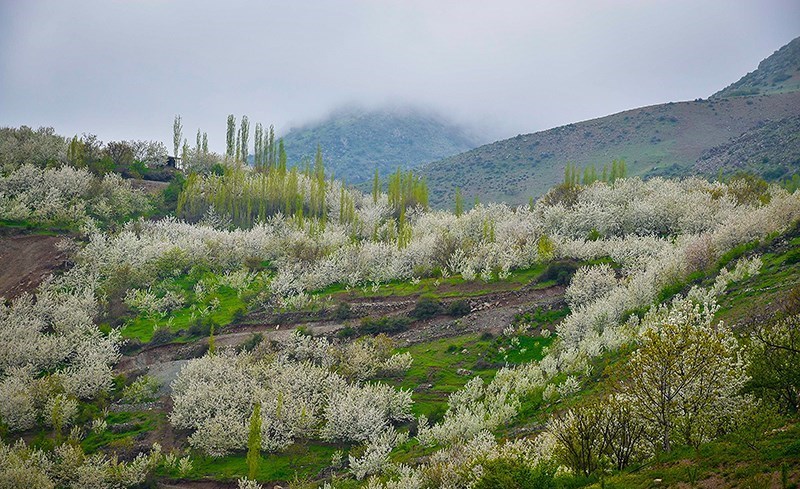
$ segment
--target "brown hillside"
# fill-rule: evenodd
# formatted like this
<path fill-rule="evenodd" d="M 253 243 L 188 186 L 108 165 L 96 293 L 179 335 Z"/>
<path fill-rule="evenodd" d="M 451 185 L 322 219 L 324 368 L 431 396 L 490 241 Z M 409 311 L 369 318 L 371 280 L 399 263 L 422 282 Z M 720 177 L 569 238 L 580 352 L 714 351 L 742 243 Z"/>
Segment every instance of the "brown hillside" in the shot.
<path fill-rule="evenodd" d="M 573 163 L 581 167 L 593 164 L 601 170 L 603 165 L 620 158 L 627 160 L 628 175 L 654 176 L 682 174 L 696 162 L 705 151 L 728 142 L 764 122 L 800 115 L 800 91 L 778 94 L 662 104 L 630 110 L 604 117 L 499 141 L 428 165 L 422 169 L 429 182 L 432 205 L 440 207 L 452 207 L 456 187 L 461 187 L 468 202 L 478 197 L 483 201 L 503 201 L 515 204 L 526 203 L 529 198 L 538 196 L 560 181 L 566 164 Z"/>

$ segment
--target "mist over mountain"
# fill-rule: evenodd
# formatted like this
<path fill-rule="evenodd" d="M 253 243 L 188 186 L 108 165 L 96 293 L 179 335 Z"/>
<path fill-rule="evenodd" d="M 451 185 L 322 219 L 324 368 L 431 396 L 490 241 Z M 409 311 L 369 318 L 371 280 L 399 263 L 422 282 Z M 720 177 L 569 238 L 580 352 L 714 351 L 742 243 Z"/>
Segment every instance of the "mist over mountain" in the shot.
<path fill-rule="evenodd" d="M 413 108 L 387 108 L 370 110 L 361 108 L 349 107 L 335 111 L 323 120 L 292 129 L 283 138 L 289 162 L 300 162 L 313 159 L 317 146 L 321 147 L 326 166 L 338 178 L 344 179 L 351 183 L 358 183 L 371 179 L 376 168 L 385 176 L 400 167 L 409 169 L 472 149 L 482 142 L 476 135 L 437 114 Z"/>

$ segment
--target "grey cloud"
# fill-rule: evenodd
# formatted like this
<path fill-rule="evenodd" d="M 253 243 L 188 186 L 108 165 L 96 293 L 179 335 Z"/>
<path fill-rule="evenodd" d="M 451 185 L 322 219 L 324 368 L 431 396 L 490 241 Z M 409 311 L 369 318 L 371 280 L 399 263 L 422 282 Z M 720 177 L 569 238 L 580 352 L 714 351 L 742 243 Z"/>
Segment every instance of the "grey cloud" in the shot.
<path fill-rule="evenodd" d="M 51 125 L 64 134 L 95 132 L 104 140 L 125 138 L 170 139 L 172 115 L 181 113 L 189 140 L 198 126 L 208 132 L 213 148 L 222 149 L 226 114 L 247 114 L 253 122 L 275 123 L 279 130 L 304 123 L 347 103 L 367 106 L 411 104 L 443 113 L 498 139 L 648 104 L 705 97 L 755 68 L 759 61 L 799 34 L 800 4 L 791 0 L 733 1 L 571 1 L 549 2 L 511 1 L 303 1 L 289 2 L 127 1 L 0 1 L 0 125 Z"/>

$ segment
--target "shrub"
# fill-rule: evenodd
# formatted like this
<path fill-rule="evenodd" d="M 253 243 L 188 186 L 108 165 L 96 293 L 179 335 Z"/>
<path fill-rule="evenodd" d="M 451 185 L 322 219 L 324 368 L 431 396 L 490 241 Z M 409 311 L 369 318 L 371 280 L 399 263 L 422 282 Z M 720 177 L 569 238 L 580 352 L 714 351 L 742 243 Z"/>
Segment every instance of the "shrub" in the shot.
<path fill-rule="evenodd" d="M 427 319 L 436 316 L 442 312 L 442 307 L 438 300 L 431 297 L 424 296 L 419 299 L 410 315 L 419 320 Z"/>
<path fill-rule="evenodd" d="M 129 354 L 134 352 L 141 348 L 143 344 L 141 340 L 137 338 L 132 338 L 124 340 L 120 347 L 120 352 L 123 354 Z"/>
<path fill-rule="evenodd" d="M 343 328 L 337 332 L 337 336 L 340 338 L 352 338 L 357 336 L 358 335 L 358 331 L 354 328 L 348 325 Z"/>
<path fill-rule="evenodd" d="M 159 383 L 155 378 L 145 375 L 140 377 L 135 381 L 123 389 L 122 394 L 122 400 L 128 404 L 137 404 L 151 401 L 156 398 L 159 387 Z"/>
<path fill-rule="evenodd" d="M 260 333 L 254 333 L 244 342 L 240 346 L 240 351 L 251 351 L 255 349 L 263 340 L 263 335 Z"/>
<path fill-rule="evenodd" d="M 190 325 L 188 329 L 189 335 L 202 337 L 210 335 L 212 327 L 218 326 L 209 318 L 207 317 L 201 317 L 194 320 Z"/>
<path fill-rule="evenodd" d="M 233 315 L 232 320 L 233 323 L 238 323 L 242 321 L 246 316 L 247 312 L 245 308 L 240 308 L 236 309 Z"/>
<path fill-rule="evenodd" d="M 447 315 L 455 317 L 461 317 L 467 315 L 471 312 L 471 306 L 467 300 L 458 300 L 448 305 L 447 311 Z"/>
<path fill-rule="evenodd" d="M 396 317 L 384 317 L 376 319 L 372 318 L 365 318 L 358 329 L 359 334 L 399 333 L 406 330 L 411 321 L 408 317 L 402 316 L 398 316 Z"/>
<path fill-rule="evenodd" d="M 352 309 L 349 303 L 343 302 L 339 303 L 334 313 L 334 319 L 342 321 L 349 319 L 353 317 Z"/>
<path fill-rule="evenodd" d="M 538 281 L 543 282 L 550 281 L 554 281 L 558 284 L 563 285 L 568 285 L 571 278 L 577 270 L 578 268 L 577 264 L 571 261 L 559 261 L 551 263 L 543 273 L 539 276 Z"/>
<path fill-rule="evenodd" d="M 174 339 L 176 335 L 169 328 L 165 326 L 160 326 L 154 330 L 150 343 L 153 345 L 159 345 L 168 343 Z"/>

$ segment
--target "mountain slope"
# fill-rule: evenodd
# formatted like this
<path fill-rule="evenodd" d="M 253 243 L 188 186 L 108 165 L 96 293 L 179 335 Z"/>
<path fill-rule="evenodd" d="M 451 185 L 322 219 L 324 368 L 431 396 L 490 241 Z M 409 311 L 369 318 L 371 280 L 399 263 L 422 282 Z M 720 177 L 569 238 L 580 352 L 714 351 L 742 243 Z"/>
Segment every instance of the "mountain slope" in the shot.
<path fill-rule="evenodd" d="M 542 194 L 562 178 L 565 165 L 570 162 L 581 167 L 594 164 L 600 169 L 615 159 L 625 159 L 629 175 L 647 176 L 684 174 L 707 150 L 726 143 L 768 120 L 777 120 L 800 115 L 800 91 L 780 94 L 662 104 L 630 110 L 608 116 L 496 142 L 425 166 L 422 171 L 428 178 L 432 204 L 441 207 L 451 207 L 456 186 L 461 187 L 467 202 L 478 196 L 482 201 L 502 201 L 519 204 Z"/>
<path fill-rule="evenodd" d="M 795 91 L 800 89 L 800 36 L 759 63 L 758 68 L 754 71 L 749 73 L 736 82 L 714 94 L 711 98 L 720 98 Z"/>
<path fill-rule="evenodd" d="M 706 100 L 662 104 L 630 110 L 608 116 L 496 142 L 425 166 L 422 170 L 429 180 L 432 204 L 441 207 L 452 207 L 456 187 L 461 187 L 466 198 L 519 204 L 539 195 L 561 180 L 565 165 L 570 162 L 580 167 L 595 164 L 598 170 L 615 159 L 626 159 L 628 175 L 653 176 L 681 176 L 695 173 L 714 175 L 721 169 L 723 173 L 746 169 L 773 179 L 784 177 L 798 171 L 799 143 L 792 133 L 797 127 L 797 121 L 789 118 L 800 115 L 800 38 L 796 38 L 761 62 L 757 69 Z"/>
<path fill-rule="evenodd" d="M 776 121 L 766 122 L 730 141 L 707 151 L 698 159 L 693 168 L 696 174 L 714 175 L 721 170 L 726 173 L 737 171 L 746 171 L 759 174 L 770 180 L 776 180 L 788 177 L 800 167 L 800 115 Z"/>
<path fill-rule="evenodd" d="M 305 159 L 313 159 L 318 144 L 321 146 L 327 169 L 333 171 L 338 178 L 343 178 L 352 183 L 364 182 L 372 177 L 376 166 L 384 176 L 401 166 L 405 168 L 414 168 L 422 164 L 466 151 L 475 147 L 480 143 L 462 129 L 432 114 L 410 109 L 368 111 L 353 109 L 337 111 L 322 122 L 291 130 L 283 139 L 290 162 L 299 162 Z"/>

